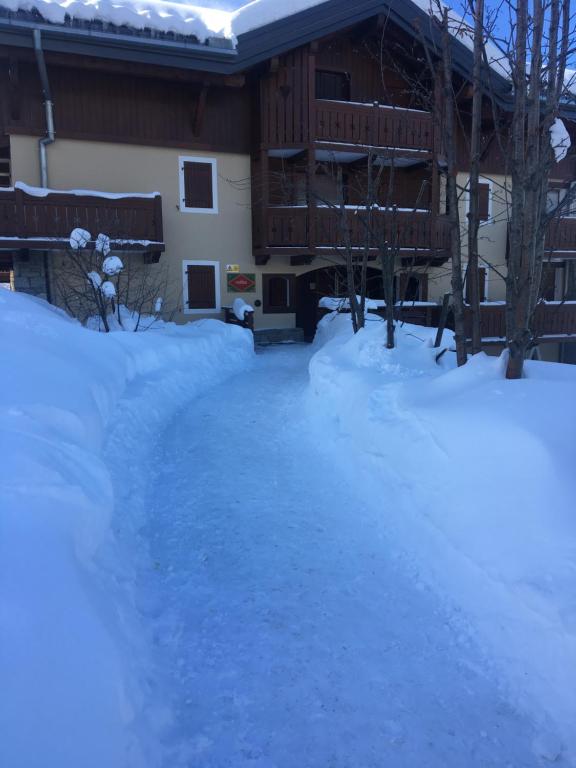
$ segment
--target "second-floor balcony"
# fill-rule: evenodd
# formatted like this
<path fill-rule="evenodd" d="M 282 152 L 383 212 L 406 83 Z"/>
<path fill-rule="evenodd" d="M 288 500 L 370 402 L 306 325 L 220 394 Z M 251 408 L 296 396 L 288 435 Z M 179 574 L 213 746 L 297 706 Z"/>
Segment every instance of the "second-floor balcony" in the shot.
<path fill-rule="evenodd" d="M 364 147 L 371 146 L 412 152 L 429 153 L 434 149 L 434 131 L 432 114 L 428 112 L 385 105 L 314 99 L 310 110 L 304 109 L 297 112 L 278 109 L 276 103 L 269 103 L 262 113 L 262 143 L 269 148 L 295 147 L 305 147 L 311 143 L 319 142 L 329 145 Z"/>
<path fill-rule="evenodd" d="M 377 209 L 371 212 L 372 222 L 367 224 L 367 212 L 361 207 L 348 206 L 344 212 L 328 207 L 288 206 L 269 206 L 261 215 L 255 217 L 254 242 L 256 251 L 280 253 L 311 253 L 333 249 L 341 250 L 348 245 L 355 249 L 363 249 L 371 232 L 371 251 L 376 251 L 376 241 L 382 239 L 391 244 L 397 244 L 402 256 L 408 256 L 412 254 L 422 257 L 447 258 L 449 250 L 449 224 L 446 217 L 433 215 L 426 211 L 390 210 Z"/>
<path fill-rule="evenodd" d="M 17 182 L 15 187 L 0 190 L 0 250 L 26 249 L 52 251 L 61 250 L 68 248 L 70 234 L 74 228 L 86 229 L 95 239 L 99 233 L 109 235 L 113 250 L 135 251 L 157 255 L 164 250 L 162 216 L 162 202 L 159 194 L 119 194 L 86 190 L 58 191 L 31 187 Z"/>
<path fill-rule="evenodd" d="M 562 254 L 576 254 L 576 217 L 562 217 L 552 220 L 549 226 L 545 242 L 546 252 L 546 259 L 552 252 L 561 259 Z"/>
<path fill-rule="evenodd" d="M 433 151 L 434 143 L 433 121 L 431 113 L 417 110 L 373 104 L 360 104 L 316 99 L 315 104 L 314 140 L 330 143 L 361 145 L 400 149 Z"/>

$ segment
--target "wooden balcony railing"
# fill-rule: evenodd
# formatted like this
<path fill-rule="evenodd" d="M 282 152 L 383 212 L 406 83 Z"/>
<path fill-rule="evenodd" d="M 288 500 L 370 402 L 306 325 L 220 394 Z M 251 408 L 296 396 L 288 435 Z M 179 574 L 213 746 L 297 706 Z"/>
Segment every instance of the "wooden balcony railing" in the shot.
<path fill-rule="evenodd" d="M 161 196 L 100 195 L 96 192 L 87 194 L 53 191 L 45 193 L 41 190 L 17 185 L 14 189 L 0 190 L 0 234 L 2 248 L 38 248 L 46 250 L 65 247 L 72 229 L 79 227 L 88 230 L 94 238 L 100 233 L 104 233 L 126 250 L 155 251 L 164 251 Z"/>
<path fill-rule="evenodd" d="M 534 320 L 534 330 L 539 337 L 561 337 L 576 334 L 576 303 L 569 302 L 565 303 L 554 302 L 537 305 Z M 505 309 L 505 304 L 486 304 L 481 306 L 481 333 L 484 340 L 497 340 L 506 338 Z M 470 309 L 466 307 L 465 314 L 466 331 L 469 338 L 471 335 L 471 316 Z"/>
<path fill-rule="evenodd" d="M 341 144 L 366 145 L 412 150 L 432 151 L 434 144 L 433 120 L 431 113 L 397 107 L 315 99 L 312 103 L 313 109 L 308 111 L 308 103 L 290 106 L 277 99 L 267 99 L 261 108 L 261 140 L 264 145 L 270 147 L 298 146 L 302 147 L 316 141 Z"/>
<path fill-rule="evenodd" d="M 339 212 L 332 209 L 319 207 L 313 210 L 304 207 L 269 207 L 267 214 L 267 243 L 260 243 L 261 247 L 276 248 L 319 248 L 342 247 L 344 243 Z M 397 211 L 374 211 L 371 228 L 377 232 L 381 227 L 386 238 L 390 242 L 397 241 L 401 249 L 415 249 L 448 251 L 449 247 L 449 223 L 445 217 L 437 217 L 425 212 Z M 350 236 L 350 242 L 353 247 L 363 247 L 366 241 L 367 227 L 365 223 L 366 211 L 359 210 L 347 210 L 347 225 Z"/>
<path fill-rule="evenodd" d="M 386 106 L 357 104 L 353 103 L 315 100 L 315 140 L 327 142 L 358 144 L 405 149 L 432 150 L 434 145 L 433 122 L 431 113 Z"/>
<path fill-rule="evenodd" d="M 576 252 L 576 218 L 569 217 L 555 219 L 550 223 L 547 234 L 545 243 L 547 251 L 553 251 Z"/>

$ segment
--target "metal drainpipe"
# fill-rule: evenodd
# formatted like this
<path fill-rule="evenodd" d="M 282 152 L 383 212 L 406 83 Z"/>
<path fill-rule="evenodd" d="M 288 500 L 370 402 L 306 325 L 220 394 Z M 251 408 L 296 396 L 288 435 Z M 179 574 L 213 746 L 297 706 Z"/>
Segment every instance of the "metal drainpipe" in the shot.
<path fill-rule="evenodd" d="M 48 176 L 46 147 L 55 141 L 54 131 L 53 110 L 53 106 L 45 61 L 42 46 L 41 33 L 39 29 L 33 29 L 34 46 L 37 64 L 43 92 L 46 124 L 46 136 L 39 140 L 40 171 L 41 183 L 41 187 L 48 188 Z"/>

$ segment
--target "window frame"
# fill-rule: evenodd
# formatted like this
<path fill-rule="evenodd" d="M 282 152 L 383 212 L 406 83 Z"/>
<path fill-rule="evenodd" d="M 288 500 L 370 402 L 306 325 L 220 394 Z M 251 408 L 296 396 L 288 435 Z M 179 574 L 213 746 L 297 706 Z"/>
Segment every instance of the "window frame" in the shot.
<path fill-rule="evenodd" d="M 292 273 L 262 273 L 262 291 L 263 303 L 262 310 L 263 314 L 294 314 L 296 311 L 295 292 L 296 294 L 296 276 Z M 288 284 L 288 297 L 290 302 L 286 308 L 271 308 L 269 302 L 269 292 L 268 283 L 271 278 L 283 278 L 287 280 Z"/>
<path fill-rule="evenodd" d="M 179 211 L 185 213 L 194 213 L 215 214 L 219 214 L 217 178 L 218 180 L 217 165 L 217 158 L 210 157 L 190 156 L 179 156 L 178 160 L 179 182 Z M 212 168 L 212 208 L 201 208 L 187 207 L 186 204 L 184 170 L 183 166 L 186 162 L 191 163 L 211 164 Z"/>
<path fill-rule="evenodd" d="M 217 314 L 222 311 L 221 304 L 220 261 L 198 260 L 182 260 L 183 300 L 183 314 L 187 315 L 208 314 Z M 188 305 L 189 296 L 188 295 L 188 266 L 214 266 L 215 292 L 215 308 L 190 308 Z"/>

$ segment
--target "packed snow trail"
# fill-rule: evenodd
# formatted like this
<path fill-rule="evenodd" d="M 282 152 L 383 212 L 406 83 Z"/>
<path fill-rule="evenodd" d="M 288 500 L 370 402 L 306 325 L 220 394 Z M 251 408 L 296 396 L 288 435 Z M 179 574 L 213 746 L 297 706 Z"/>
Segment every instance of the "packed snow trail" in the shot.
<path fill-rule="evenodd" d="M 460 619 L 448 614 L 386 537 L 386 509 L 395 499 L 382 499 L 371 509 L 362 504 L 314 444 L 302 403 L 307 381 L 308 347 L 272 348 L 259 355 L 254 369 L 193 400 L 173 421 L 158 442 L 150 482 L 147 525 L 143 531 L 154 564 L 151 573 L 142 575 L 140 589 L 157 594 L 149 619 L 154 623 L 158 674 L 176 715 L 165 729 L 166 768 L 476 768 L 539 766 L 531 747 L 535 735 L 531 724 L 507 705 L 487 665 Z"/>

